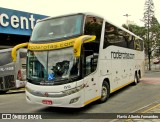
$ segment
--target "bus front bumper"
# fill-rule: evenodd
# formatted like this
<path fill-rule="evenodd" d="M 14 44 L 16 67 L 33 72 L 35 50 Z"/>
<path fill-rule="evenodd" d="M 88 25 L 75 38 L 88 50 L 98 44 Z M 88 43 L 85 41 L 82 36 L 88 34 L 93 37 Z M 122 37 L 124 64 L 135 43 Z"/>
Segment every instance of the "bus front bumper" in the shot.
<path fill-rule="evenodd" d="M 83 107 L 84 105 L 84 94 L 83 90 L 79 91 L 80 92 L 73 93 L 73 94 L 62 97 L 52 98 L 54 97 L 46 97 L 48 96 L 44 97 L 36 96 L 32 94 L 26 90 L 26 99 L 28 103 L 33 104 L 39 104 L 47 106 L 62 107 L 78 108 Z"/>

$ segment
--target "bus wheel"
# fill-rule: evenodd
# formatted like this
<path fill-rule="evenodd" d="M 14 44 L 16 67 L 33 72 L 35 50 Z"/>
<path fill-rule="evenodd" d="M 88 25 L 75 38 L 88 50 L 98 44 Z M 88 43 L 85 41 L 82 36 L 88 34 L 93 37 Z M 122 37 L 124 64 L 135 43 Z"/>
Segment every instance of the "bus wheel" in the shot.
<path fill-rule="evenodd" d="M 134 81 L 134 85 L 138 85 L 137 84 L 139 81 L 139 77 L 137 73 L 135 73 Z"/>
<path fill-rule="evenodd" d="M 101 96 L 101 98 L 99 100 L 100 103 L 102 103 L 106 101 L 109 97 L 110 91 L 108 83 L 104 81 L 102 85 Z"/>
<path fill-rule="evenodd" d="M 141 76 L 139 72 L 137 75 L 138 84 L 140 82 Z"/>

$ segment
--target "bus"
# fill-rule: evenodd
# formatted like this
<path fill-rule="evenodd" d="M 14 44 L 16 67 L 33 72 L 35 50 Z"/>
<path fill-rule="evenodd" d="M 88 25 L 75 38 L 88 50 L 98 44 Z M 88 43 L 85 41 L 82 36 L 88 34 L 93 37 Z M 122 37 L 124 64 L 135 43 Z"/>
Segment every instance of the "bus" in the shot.
<path fill-rule="evenodd" d="M 16 89 L 24 87 L 26 83 L 26 61 L 27 49 L 20 49 L 16 51 L 16 58 L 17 58 L 16 62 L 14 62 L 11 55 L 12 55 L 12 48 L 7 48 L 9 49 L 4 49 L 0 50 L 0 92 L 1 94 L 5 93 L 10 90 L 12 89 Z"/>
<path fill-rule="evenodd" d="M 68 15 L 53 17 L 46 18 L 38 22 L 33 30 L 30 40 L 28 44 L 27 63 L 27 74 L 26 95 L 26 99 L 28 103 L 39 104 L 47 106 L 66 107 L 74 107 L 76 108 L 83 107 L 89 104 L 94 101 L 104 102 L 108 99 L 110 94 L 132 83 L 137 84 L 144 75 L 144 53 L 143 40 L 131 32 L 110 22 L 106 19 L 97 15 L 90 13 L 77 13 Z"/>

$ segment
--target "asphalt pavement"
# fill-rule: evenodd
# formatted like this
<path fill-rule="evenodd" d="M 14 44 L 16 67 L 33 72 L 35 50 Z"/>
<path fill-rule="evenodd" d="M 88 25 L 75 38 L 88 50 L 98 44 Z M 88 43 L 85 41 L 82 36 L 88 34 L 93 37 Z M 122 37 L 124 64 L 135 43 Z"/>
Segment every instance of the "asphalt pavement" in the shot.
<path fill-rule="evenodd" d="M 136 115 L 138 116 L 133 116 L 133 119 L 132 117 L 128 119 L 124 120 L 120 120 L 118 121 L 125 122 L 160 122 L 160 99 L 158 102 L 157 100 L 154 104 L 146 106 L 145 108 L 138 111 L 135 113 L 141 113 Z M 147 74 L 144 79 L 146 78 L 150 78 L 150 82 L 148 83 L 155 84 L 153 83 L 160 84 L 160 75 L 158 77 L 157 74 L 159 74 L 160 74 L 160 71 L 159 69 L 152 69 L 152 71 L 146 71 L 146 75 Z M 153 75 L 155 75 L 156 73 L 156 76 Z"/>
<path fill-rule="evenodd" d="M 9 93 L 5 95 L 1 95 L 0 106 L 1 112 L 8 113 L 22 113 L 26 114 L 47 113 L 53 116 L 53 115 L 60 116 L 63 118 L 61 119 L 49 119 L 37 120 L 40 122 L 48 121 L 51 122 L 53 121 L 58 122 L 159 122 L 160 120 L 160 100 L 159 91 L 157 95 L 157 91 L 156 90 L 160 89 L 160 71 L 156 70 L 151 70 L 153 71 L 146 71 L 145 76 L 141 81 L 141 83 L 135 86 L 129 86 L 112 95 L 110 99 L 110 100 L 103 104 L 94 104 L 90 105 L 85 108 L 81 109 L 67 109 L 63 108 L 47 107 L 42 107 L 44 106 L 26 104 L 25 97 L 23 90 L 19 92 L 15 91 L 9 91 L 12 93 Z M 116 117 L 118 118 L 108 119 L 89 119 L 89 117 L 86 119 L 82 117 L 81 119 L 64 119 L 64 115 L 69 116 L 73 116 L 78 117 L 82 115 L 83 113 L 88 116 L 89 115 L 94 115 L 95 117 L 99 115 L 103 115 L 105 116 L 111 114 L 109 113 L 122 114 L 127 113 L 131 116 L 130 117 L 123 119 Z M 18 120 L 11 120 L 17 122 Z M 103 114 L 97 114 L 99 113 L 105 113 Z M 16 94 L 12 92 L 17 92 Z M 22 121 L 27 121 L 25 120 L 20 120 Z"/>

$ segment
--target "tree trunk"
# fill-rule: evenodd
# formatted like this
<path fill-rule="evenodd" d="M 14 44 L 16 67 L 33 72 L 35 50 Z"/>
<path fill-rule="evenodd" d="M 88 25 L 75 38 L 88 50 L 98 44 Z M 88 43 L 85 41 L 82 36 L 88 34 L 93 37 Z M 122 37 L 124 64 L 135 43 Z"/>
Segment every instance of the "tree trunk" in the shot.
<path fill-rule="evenodd" d="M 152 53 L 148 52 L 148 67 L 149 65 L 148 69 L 150 72 L 151 68 L 151 54 Z"/>

